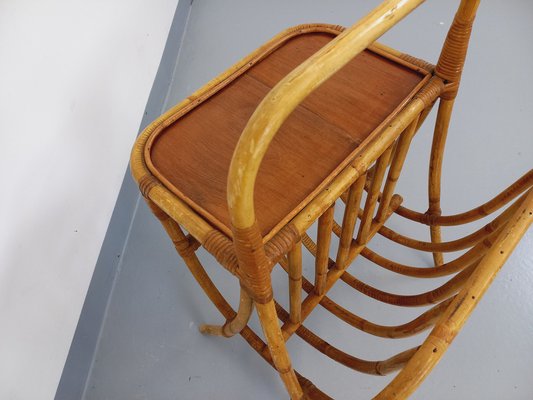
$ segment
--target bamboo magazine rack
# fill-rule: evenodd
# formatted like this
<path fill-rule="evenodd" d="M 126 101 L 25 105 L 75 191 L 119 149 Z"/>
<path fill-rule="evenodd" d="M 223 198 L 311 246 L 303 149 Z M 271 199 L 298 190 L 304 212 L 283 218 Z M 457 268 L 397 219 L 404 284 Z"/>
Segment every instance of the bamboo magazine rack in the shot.
<path fill-rule="evenodd" d="M 387 0 L 350 28 L 323 24 L 300 25 L 284 31 L 157 119 L 139 137 L 132 151 L 131 168 L 140 190 L 198 283 L 226 320 L 223 325 L 205 325 L 200 328 L 203 333 L 228 337 L 239 334 L 278 372 L 291 399 L 327 399 L 331 398 L 293 369 L 285 343 L 295 334 L 322 353 L 349 368 L 370 375 L 398 374 L 374 399 L 402 399 L 408 397 L 436 365 L 533 220 L 533 174 L 531 170 L 492 199 L 473 209 L 456 215 L 441 215 L 440 194 L 441 166 L 449 122 L 459 85 L 472 27 L 479 0 L 461 0 L 436 65 L 376 43 L 378 38 L 421 4 L 423 0 Z M 306 328 L 303 323 L 318 305 L 348 324 L 371 335 L 391 339 L 408 337 L 429 329 L 426 339 L 418 346 L 381 361 L 367 361 L 341 351 Z M 428 194 L 430 206 L 426 212 L 417 212 L 402 206 L 402 197 L 394 192 L 412 139 L 436 102 L 438 109 L 430 157 Z M 354 314 L 328 298 L 328 291 L 339 281 L 377 301 L 401 307 L 434 306 L 416 318 L 401 325 L 379 325 Z M 358 280 L 347 268 L 360 256 L 380 267 L 414 280 L 450 276 L 448 281 L 435 289 L 415 295 L 402 295 L 386 292 Z M 195 254 L 201 245 L 240 282 L 240 301 L 235 311 L 214 285 Z M 376 233 L 410 249 L 432 253 L 432 266 L 409 266 L 386 258 L 367 247 Z M 385 225 L 393 213 L 428 227 L 431 241 L 419 241 L 394 231 Z M 505 210 L 480 229 L 458 240 L 442 241 L 441 227 L 463 225 L 483 218 L 506 206 Z M 288 274 L 289 302 L 286 308 L 276 301 L 272 288 L 271 269 L 283 268 Z M 314 256 L 314 278 L 307 280 L 302 273 L 302 253 L 305 249 Z M 255 307 L 262 327 L 262 336 L 247 325 Z M 442 253 L 464 251 L 455 260 L 444 262 Z M 342 210 L 343 220 L 335 221 L 334 208 Z M 316 238 L 308 229 L 316 223 Z"/>

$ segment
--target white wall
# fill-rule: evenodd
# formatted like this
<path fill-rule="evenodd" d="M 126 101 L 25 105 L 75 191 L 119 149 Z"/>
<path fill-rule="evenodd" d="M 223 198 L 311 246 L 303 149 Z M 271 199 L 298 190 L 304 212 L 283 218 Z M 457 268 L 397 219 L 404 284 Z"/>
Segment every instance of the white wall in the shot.
<path fill-rule="evenodd" d="M 116 0 L 112 1 L 22 0 L 1 0 L 0 5 L 0 262 L 0 399 L 52 399 L 55 393 L 93 270 L 125 171 L 129 155 L 155 75 L 178 0 Z"/>

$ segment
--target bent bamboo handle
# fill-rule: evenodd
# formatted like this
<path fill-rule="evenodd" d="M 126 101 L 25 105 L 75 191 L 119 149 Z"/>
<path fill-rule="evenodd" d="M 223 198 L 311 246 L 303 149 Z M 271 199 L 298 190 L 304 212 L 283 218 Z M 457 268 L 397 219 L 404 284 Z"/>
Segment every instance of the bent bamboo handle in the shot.
<path fill-rule="evenodd" d="M 255 218 L 253 195 L 256 177 L 262 160 L 270 143 L 282 124 L 297 106 L 314 90 L 382 35 L 421 4 L 425 0 L 386 0 L 366 16 L 341 34 L 295 69 L 276 85 L 261 102 L 249 120 L 240 138 L 232 158 L 228 178 L 227 200 L 233 228 L 246 229 L 254 226 Z"/>

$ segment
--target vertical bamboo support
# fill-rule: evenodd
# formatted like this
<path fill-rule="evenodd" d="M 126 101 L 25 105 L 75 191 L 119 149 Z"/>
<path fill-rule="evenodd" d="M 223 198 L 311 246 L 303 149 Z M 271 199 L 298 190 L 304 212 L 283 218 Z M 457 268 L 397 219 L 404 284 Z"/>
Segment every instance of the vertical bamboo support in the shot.
<path fill-rule="evenodd" d="M 279 323 L 272 291 L 269 260 L 266 255 L 260 232 L 256 222 L 249 226 L 243 225 L 239 226 L 232 219 L 232 229 L 236 255 L 243 275 L 241 282 L 252 296 L 274 365 L 292 399 L 301 399 L 304 394 L 291 364 Z"/>
<path fill-rule="evenodd" d="M 317 251 L 315 261 L 315 282 L 314 289 L 316 294 L 321 295 L 325 292 L 325 288 L 328 268 L 329 255 L 334 215 L 334 204 L 326 210 L 318 219 L 317 238 Z"/>
<path fill-rule="evenodd" d="M 390 204 L 391 199 L 394 193 L 395 186 L 400 174 L 409 148 L 412 139 L 417 130 L 419 118 L 417 116 L 413 121 L 402 134 L 398 141 L 393 154 L 394 154 L 383 191 L 380 203 L 376 216 L 377 221 L 383 222 Z"/>
<path fill-rule="evenodd" d="M 301 323 L 301 307 L 302 299 L 301 301 L 302 283 L 302 243 L 300 242 L 296 243 L 293 249 L 288 253 L 289 273 L 289 287 L 290 309 L 290 321 L 293 323 Z"/>
<path fill-rule="evenodd" d="M 466 56 L 473 23 L 477 9 L 479 5 L 479 0 L 462 0 L 448 33 L 435 69 L 435 74 L 448 83 L 448 89 L 442 94 L 434 133 L 430 159 L 428 192 L 429 200 L 429 207 L 427 213 L 430 217 L 439 217 L 441 213 L 440 203 L 441 191 L 441 177 L 443 154 L 454 102 L 459 86 Z M 441 230 L 439 225 L 430 224 L 431 242 L 436 243 L 441 242 Z M 444 264 L 442 253 L 436 252 L 433 255 L 435 266 Z"/>
<path fill-rule="evenodd" d="M 361 245 L 365 244 L 367 240 L 373 218 L 373 215 L 380 192 L 381 187 L 385 172 L 388 165 L 392 150 L 392 146 L 389 146 L 379 158 L 377 162 L 369 192 L 368 193 L 357 238 L 357 243 Z"/>
<path fill-rule="evenodd" d="M 441 182 L 443 155 L 452 111 L 454 103 L 454 99 L 449 100 L 441 99 L 439 105 L 431 151 L 429 171 L 428 191 L 429 201 L 429 206 L 427 214 L 432 217 L 437 217 L 441 215 L 440 199 L 441 197 Z M 441 228 L 437 225 L 430 225 L 430 233 L 432 243 L 439 243 L 442 241 L 441 234 Z M 444 262 L 442 253 L 434 252 L 433 255 L 435 266 L 441 266 Z"/>
<path fill-rule="evenodd" d="M 275 366 L 292 400 L 299 400 L 303 398 L 303 392 L 291 364 L 282 333 L 280 328 L 274 300 L 268 302 L 263 304 L 259 303 L 255 303 L 261 324 L 268 346 L 271 355 Z"/>
<path fill-rule="evenodd" d="M 346 265 L 345 265 L 348 258 L 349 251 L 352 243 L 355 225 L 359 211 L 359 207 L 366 180 L 366 174 L 362 174 L 352 185 L 349 190 L 346 202 L 342 225 L 342 229 L 339 241 L 339 245 L 336 260 L 336 266 L 340 269 L 344 269 Z"/>

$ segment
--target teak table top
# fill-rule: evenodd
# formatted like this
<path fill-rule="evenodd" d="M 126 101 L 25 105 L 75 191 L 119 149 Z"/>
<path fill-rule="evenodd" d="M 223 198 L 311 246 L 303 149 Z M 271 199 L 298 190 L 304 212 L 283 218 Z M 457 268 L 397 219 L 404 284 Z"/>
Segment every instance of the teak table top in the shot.
<path fill-rule="evenodd" d="M 365 50 L 302 102 L 285 122 L 270 147 L 260 168 L 255 193 L 257 219 L 263 236 L 270 237 L 311 200 L 353 158 L 353 154 L 386 124 L 418 90 L 425 81 L 427 74 L 415 67 L 370 50 Z M 164 129 L 152 140 L 148 155 L 151 172 L 170 190 L 181 198 L 213 225 L 231 237 L 231 232 L 226 197 L 227 174 L 232 155 L 239 137 L 251 115 L 270 89 L 293 69 L 334 38 L 334 33 L 312 32 L 289 38 L 245 71 L 235 71 L 236 77 L 228 84 Z"/>

